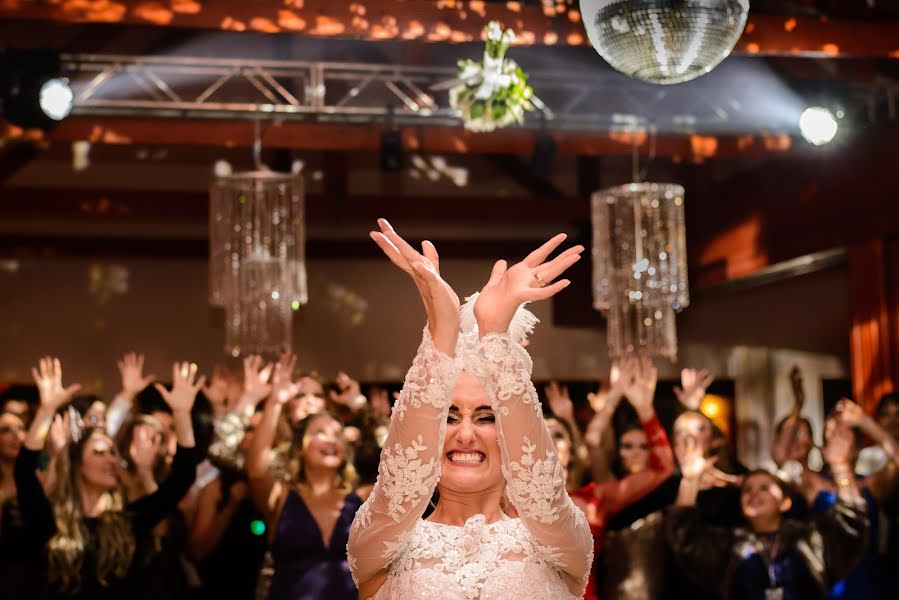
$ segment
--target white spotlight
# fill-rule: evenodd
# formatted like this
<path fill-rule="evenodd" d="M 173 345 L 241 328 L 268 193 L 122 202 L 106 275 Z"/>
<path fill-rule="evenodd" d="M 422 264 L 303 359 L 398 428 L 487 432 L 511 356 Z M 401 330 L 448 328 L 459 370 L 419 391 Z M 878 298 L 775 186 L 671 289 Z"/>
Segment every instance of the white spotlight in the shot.
<path fill-rule="evenodd" d="M 45 82 L 41 87 L 39 93 L 39 103 L 42 110 L 49 118 L 58 121 L 62 120 L 70 114 L 72 107 L 74 96 L 71 88 L 65 79 L 58 78 L 54 78 Z"/>
<path fill-rule="evenodd" d="M 802 112 L 799 122 L 800 132 L 805 139 L 810 143 L 819 146 L 832 141 L 836 134 L 838 129 L 838 124 L 836 118 L 829 109 L 821 107 L 811 107 Z"/>
<path fill-rule="evenodd" d="M 228 161 L 221 159 L 214 162 L 213 171 L 216 177 L 226 177 L 231 175 L 233 171 L 232 167 Z"/>

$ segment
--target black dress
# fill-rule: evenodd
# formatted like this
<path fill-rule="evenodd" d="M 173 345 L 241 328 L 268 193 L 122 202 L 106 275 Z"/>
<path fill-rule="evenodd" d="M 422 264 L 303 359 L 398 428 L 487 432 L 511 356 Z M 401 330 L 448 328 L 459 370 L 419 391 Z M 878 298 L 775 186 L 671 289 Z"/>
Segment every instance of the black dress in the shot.
<path fill-rule="evenodd" d="M 81 587 L 76 593 L 64 593 L 49 581 L 46 564 L 46 544 L 56 533 L 56 524 L 53 509 L 35 473 L 40 453 L 22 447 L 15 466 L 15 477 L 22 520 L 27 536 L 22 553 L 29 553 L 33 570 L 37 571 L 39 588 L 34 590 L 36 597 L 101 600 L 136 597 L 139 588 L 147 573 L 142 573 L 138 560 L 133 560 L 129 571 L 124 578 L 101 584 L 96 574 L 98 554 L 96 533 L 98 518 L 86 518 L 85 522 L 88 538 L 85 542 L 85 552 L 81 574 Z M 204 452 L 196 448 L 186 448 L 179 446 L 169 476 L 155 492 L 128 505 L 124 511 L 136 540 L 135 557 L 146 556 L 153 527 L 174 509 L 193 483 L 197 466 Z"/>

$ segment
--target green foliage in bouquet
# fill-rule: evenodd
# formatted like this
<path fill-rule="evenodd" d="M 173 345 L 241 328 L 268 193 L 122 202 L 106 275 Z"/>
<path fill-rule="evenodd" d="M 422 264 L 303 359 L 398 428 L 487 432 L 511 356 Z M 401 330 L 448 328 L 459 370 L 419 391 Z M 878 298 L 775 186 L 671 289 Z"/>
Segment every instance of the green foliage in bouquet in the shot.
<path fill-rule="evenodd" d="M 527 83 L 527 75 L 515 61 L 504 57 L 508 47 L 514 40 L 514 33 L 510 28 L 503 31 L 498 21 L 492 21 L 485 27 L 486 43 L 483 60 L 479 62 L 468 59 L 458 61 L 459 74 L 456 85 L 449 90 L 450 106 L 460 111 L 464 125 L 468 130 L 484 132 L 523 122 L 525 111 L 534 110 L 533 90 Z"/>

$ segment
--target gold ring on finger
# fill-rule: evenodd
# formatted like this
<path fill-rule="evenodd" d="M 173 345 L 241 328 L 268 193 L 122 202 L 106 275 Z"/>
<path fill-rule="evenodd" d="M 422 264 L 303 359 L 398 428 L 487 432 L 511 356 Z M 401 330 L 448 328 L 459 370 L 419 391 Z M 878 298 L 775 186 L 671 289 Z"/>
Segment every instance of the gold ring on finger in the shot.
<path fill-rule="evenodd" d="M 540 287 L 544 287 L 548 284 L 547 283 L 539 274 L 535 272 L 534 276 L 538 283 Z"/>

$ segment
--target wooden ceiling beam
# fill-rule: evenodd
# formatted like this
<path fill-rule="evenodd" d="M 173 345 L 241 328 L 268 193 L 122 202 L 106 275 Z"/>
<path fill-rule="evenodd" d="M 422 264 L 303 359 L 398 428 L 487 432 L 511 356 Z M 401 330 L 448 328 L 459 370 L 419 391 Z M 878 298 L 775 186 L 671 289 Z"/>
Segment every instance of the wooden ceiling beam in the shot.
<path fill-rule="evenodd" d="M 173 119 L 97 117 L 71 117 L 61 122 L 49 137 L 56 142 L 89 141 L 100 144 L 199 145 L 223 147 L 250 147 L 254 140 L 253 122 L 233 120 Z M 738 135 L 720 136 L 679 134 L 658 136 L 654 141 L 655 155 L 685 162 L 701 162 L 709 158 L 728 157 L 746 158 L 809 153 L 813 151 L 807 144 L 785 135 Z M 532 153 L 537 132 L 519 129 L 507 129 L 484 134 L 471 133 L 460 127 L 417 127 L 403 129 L 403 145 L 407 150 L 444 154 L 511 154 L 528 155 Z M 267 128 L 263 141 L 265 148 L 332 151 L 379 151 L 381 126 L 296 122 L 281 122 Z M 630 156 L 635 141 L 645 156 L 651 141 L 646 133 L 600 132 L 551 131 L 557 155 L 606 156 Z M 41 138 L 42 133 L 0 124 L 0 139 Z"/>
<path fill-rule="evenodd" d="M 253 2 L 219 2 L 192 0 L 173 0 L 169 2 L 147 2 L 143 0 L 60 0 L 53 2 L 0 2 L 0 19 L 22 19 L 77 23 L 100 23 L 257 32 L 272 34 L 300 34 L 311 37 L 377 40 L 416 40 L 428 42 L 466 42 L 481 39 L 483 24 L 495 19 L 516 30 L 518 45 L 588 45 L 579 11 L 562 4 L 546 7 L 534 3 L 449 0 L 429 1 L 360 0 L 337 2 L 333 0 L 305 0 L 301 2 L 285 2 L 281 0 L 257 0 Z M 899 58 L 899 21 L 834 19 L 751 13 L 747 26 L 735 49 L 736 54 L 767 55 L 858 56 Z"/>

